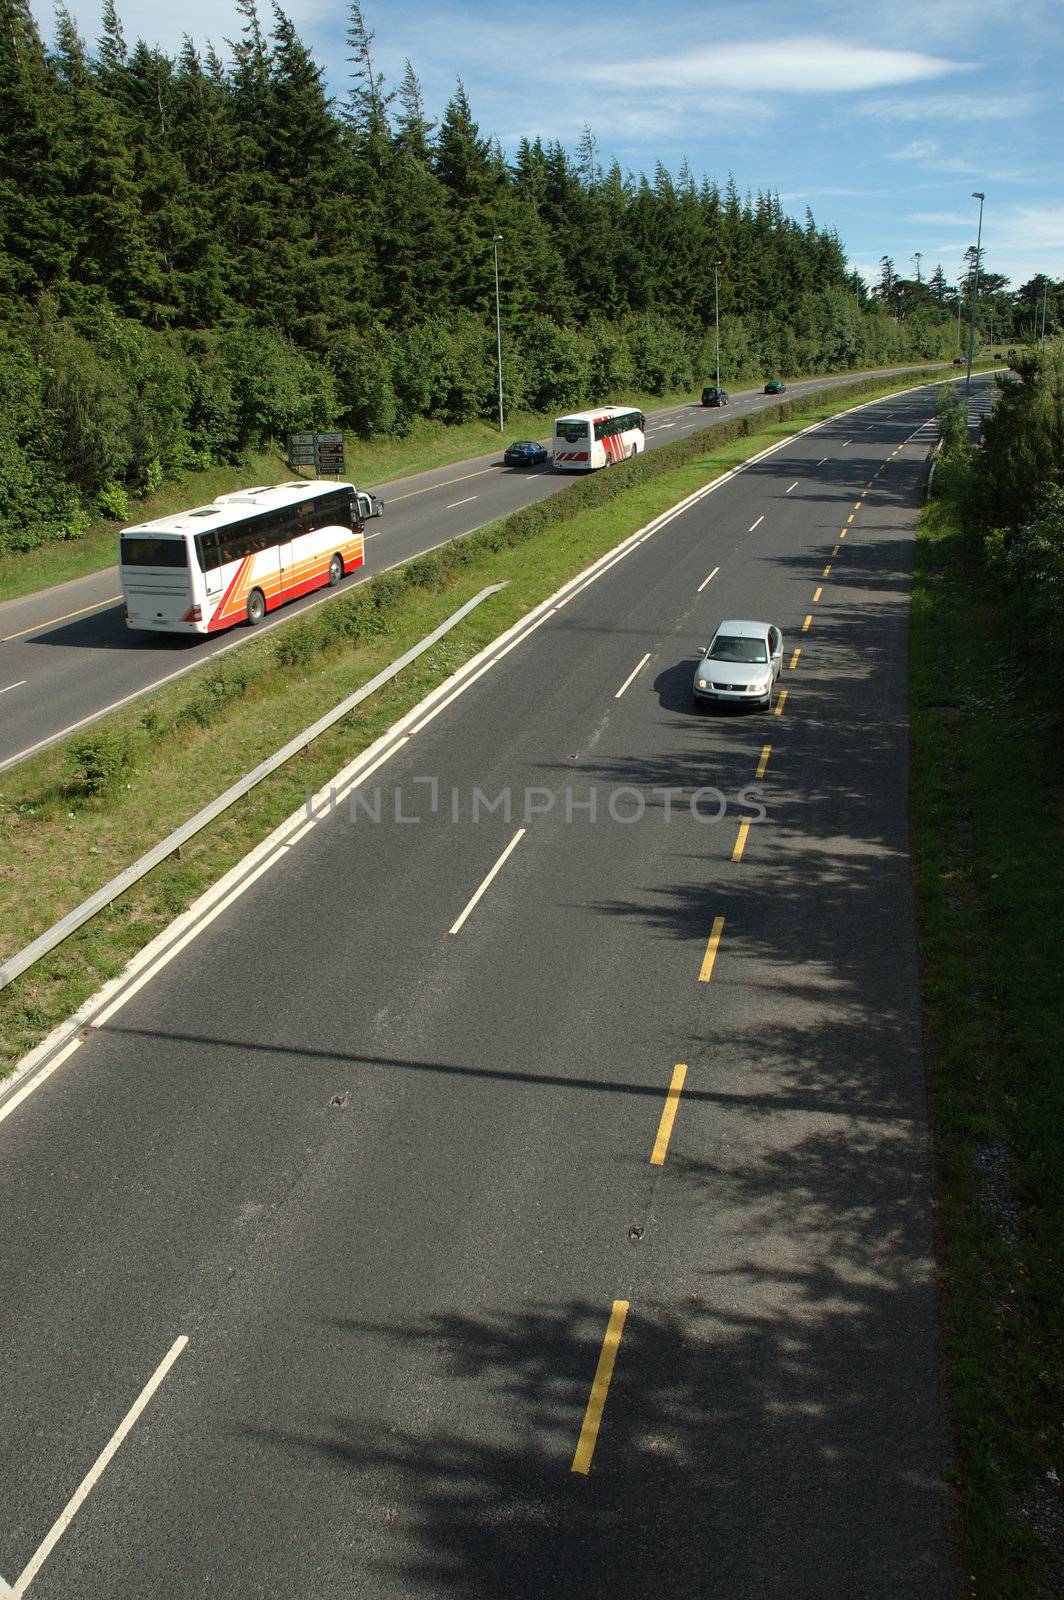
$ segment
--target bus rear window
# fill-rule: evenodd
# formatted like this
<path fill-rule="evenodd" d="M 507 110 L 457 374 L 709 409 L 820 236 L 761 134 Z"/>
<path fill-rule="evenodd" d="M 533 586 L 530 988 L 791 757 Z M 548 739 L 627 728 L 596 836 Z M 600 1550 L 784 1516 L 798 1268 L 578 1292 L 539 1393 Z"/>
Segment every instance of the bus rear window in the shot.
<path fill-rule="evenodd" d="M 556 424 L 556 436 L 564 439 L 571 444 L 583 439 L 588 439 L 588 425 L 586 421 L 567 421 L 563 419 Z"/>
<path fill-rule="evenodd" d="M 187 564 L 185 541 L 180 538 L 166 539 L 126 535 L 121 536 L 121 565 L 127 566 L 185 568 Z"/>

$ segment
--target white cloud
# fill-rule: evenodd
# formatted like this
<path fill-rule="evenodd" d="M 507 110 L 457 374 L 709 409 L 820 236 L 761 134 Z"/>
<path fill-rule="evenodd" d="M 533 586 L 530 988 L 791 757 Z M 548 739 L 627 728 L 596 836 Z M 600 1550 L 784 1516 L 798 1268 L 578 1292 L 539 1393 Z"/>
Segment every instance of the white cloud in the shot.
<path fill-rule="evenodd" d="M 992 93 L 974 92 L 966 95 L 924 94 L 913 100 L 898 98 L 879 98 L 860 103 L 856 108 L 861 114 L 877 120 L 893 122 L 917 122 L 921 123 L 946 122 L 970 125 L 991 120 L 1011 120 L 1029 117 L 1035 109 L 1036 96 L 1028 94 L 1002 95 Z"/>
<path fill-rule="evenodd" d="M 891 50 L 852 44 L 836 39 L 811 36 L 708 46 L 671 55 L 614 62 L 594 62 L 583 68 L 571 59 L 568 74 L 628 89 L 662 88 L 712 91 L 721 88 L 768 93 L 794 93 L 853 92 L 893 84 L 919 82 L 966 69 L 964 64 L 910 50 Z"/>
<path fill-rule="evenodd" d="M 889 153 L 888 159 L 895 160 L 926 160 L 937 155 L 941 145 L 936 141 L 924 139 L 912 141 L 902 149 Z"/>

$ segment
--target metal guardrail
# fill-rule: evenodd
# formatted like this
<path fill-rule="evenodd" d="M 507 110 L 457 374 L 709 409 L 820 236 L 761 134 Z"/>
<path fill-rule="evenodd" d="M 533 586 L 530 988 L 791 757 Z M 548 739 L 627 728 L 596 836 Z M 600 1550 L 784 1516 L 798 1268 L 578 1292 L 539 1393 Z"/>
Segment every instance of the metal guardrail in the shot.
<path fill-rule="evenodd" d="M 508 586 L 504 581 L 482 589 L 427 636 L 237 782 L 27 946 L 0 965 L 0 990 L 55 948 L 253 788 L 427 650 L 489 596 Z"/>

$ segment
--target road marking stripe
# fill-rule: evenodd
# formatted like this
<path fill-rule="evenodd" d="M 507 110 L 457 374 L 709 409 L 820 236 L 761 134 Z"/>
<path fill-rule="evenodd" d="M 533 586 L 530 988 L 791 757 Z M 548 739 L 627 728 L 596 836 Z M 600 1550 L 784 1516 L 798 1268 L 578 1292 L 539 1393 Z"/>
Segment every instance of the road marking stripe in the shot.
<path fill-rule="evenodd" d="M 629 1307 L 629 1301 L 618 1300 L 613 1303 L 571 1469 L 573 1472 L 585 1475 L 589 1472 L 615 1364 L 620 1341 Z"/>
<path fill-rule="evenodd" d="M 804 619 L 801 631 L 804 633 L 808 631 L 813 619 L 812 614 L 807 614 Z"/>
<path fill-rule="evenodd" d="M 619 699 L 645 665 L 650 659 L 651 653 L 647 652 L 619 689 L 615 694 L 615 699 Z"/>
<path fill-rule="evenodd" d="M 823 586 L 818 586 L 815 590 L 812 603 L 816 604 L 820 601 L 823 591 Z"/>
<path fill-rule="evenodd" d="M 701 592 L 713 579 L 717 575 L 720 569 L 719 566 L 714 568 L 712 572 L 707 576 L 699 586 L 697 592 Z"/>
<path fill-rule="evenodd" d="M 748 528 L 748 533 L 752 533 L 764 520 L 764 513 Z"/>
<path fill-rule="evenodd" d="M 855 513 L 860 510 L 861 506 L 863 502 L 859 499 L 856 503 L 855 501 L 854 509 Z"/>
<path fill-rule="evenodd" d="M 515 834 L 449 931 L 452 934 L 456 934 L 461 928 L 508 858 L 527 831 L 523 826 Z"/>
<path fill-rule="evenodd" d="M 8 692 L 21 686 L 24 686 L 28 680 L 19 680 L 18 682 L 11 684 L 0 690 L 0 694 Z"/>
<path fill-rule="evenodd" d="M 854 520 L 854 515 L 852 512 L 847 519 L 847 525 L 851 524 Z"/>
<path fill-rule="evenodd" d="M 785 688 L 780 691 L 774 710 L 774 714 L 778 717 L 782 715 L 789 691 Z"/>
<path fill-rule="evenodd" d="M 842 448 L 847 447 L 853 440 L 848 439 L 843 443 Z"/>
<path fill-rule="evenodd" d="M 709 937 L 706 950 L 698 977 L 699 982 L 708 982 L 711 977 L 723 929 L 725 920 L 721 915 L 714 919 L 712 931 Z"/>
<path fill-rule="evenodd" d="M 799 486 L 799 480 L 794 481 L 784 493 L 789 494 L 795 488 Z"/>
<path fill-rule="evenodd" d="M 40 1086 L 60 1065 L 72 1055 L 82 1042 L 79 1037 L 71 1041 L 37 1073 L 28 1080 L 16 1094 L 6 1101 L 0 1109 L 0 1123 L 18 1107 L 17 1106 Z"/>
<path fill-rule="evenodd" d="M 120 594 L 37 624 L 6 636 L 0 636 L 0 642 L 7 642 L 55 625 L 61 622 L 84 614 L 89 611 L 113 604 L 124 597 Z"/>
<path fill-rule="evenodd" d="M 823 458 L 815 465 L 819 466 L 825 464 L 828 458 Z"/>
<path fill-rule="evenodd" d="M 490 472 L 499 471 L 499 464 L 495 463 L 487 468 L 476 470 L 440 484 L 431 485 L 421 489 L 394 496 L 389 496 L 388 505 L 394 505 L 408 498 L 412 498 L 427 493 L 443 490 L 456 484 Z"/>
<path fill-rule="evenodd" d="M 771 744 L 764 744 L 755 775 L 755 779 L 762 779 L 765 775 L 772 748 Z"/>
<path fill-rule="evenodd" d="M 14 1594 L 19 1597 L 24 1594 L 119 1448 L 173 1365 L 188 1344 L 188 1336 L 182 1335 L 177 1338 L 91 1468 L 14 1585 Z"/>
<path fill-rule="evenodd" d="M 448 504 L 444 509 L 454 509 L 466 504 L 470 503 L 478 497 L 474 495 L 453 503 Z"/>
<path fill-rule="evenodd" d="M 795 670 L 801 653 L 801 647 L 796 647 L 793 651 L 791 660 L 789 666 L 789 670 Z"/>
<path fill-rule="evenodd" d="M 828 577 L 831 571 L 831 562 L 825 565 L 822 576 L 825 578 Z"/>
<path fill-rule="evenodd" d="M 655 1141 L 650 1158 L 650 1164 L 663 1166 L 676 1117 L 680 1097 L 688 1069 L 685 1063 L 675 1065 L 663 1108 Z"/>
<path fill-rule="evenodd" d="M 751 823 L 748 819 L 744 819 L 740 824 L 736 841 L 731 858 L 734 863 L 740 862 L 742 858 Z"/>

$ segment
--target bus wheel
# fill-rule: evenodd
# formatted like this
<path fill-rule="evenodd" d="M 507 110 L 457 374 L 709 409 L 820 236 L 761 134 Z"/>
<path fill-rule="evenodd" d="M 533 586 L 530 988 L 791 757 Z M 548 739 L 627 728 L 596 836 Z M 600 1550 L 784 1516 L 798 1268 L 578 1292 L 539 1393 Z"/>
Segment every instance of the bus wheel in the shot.
<path fill-rule="evenodd" d="M 254 627 L 261 621 L 266 611 L 266 605 L 262 592 L 255 588 L 250 594 L 248 599 L 246 616 L 248 625 Z"/>
<path fill-rule="evenodd" d="M 339 584 L 344 575 L 344 564 L 341 556 L 337 553 L 332 558 L 329 565 L 328 574 L 328 586 L 333 587 Z"/>

